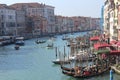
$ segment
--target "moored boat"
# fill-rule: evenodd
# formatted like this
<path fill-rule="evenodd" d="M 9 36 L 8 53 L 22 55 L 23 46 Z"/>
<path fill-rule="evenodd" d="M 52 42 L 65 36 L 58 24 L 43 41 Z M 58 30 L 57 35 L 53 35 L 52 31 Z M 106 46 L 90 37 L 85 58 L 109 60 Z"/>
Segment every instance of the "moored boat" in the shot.
<path fill-rule="evenodd" d="M 58 59 L 51 61 L 55 64 L 63 64 L 61 63 L 67 64 L 71 62 L 68 60 L 63 61 L 65 60 L 63 60 Z"/>
<path fill-rule="evenodd" d="M 16 37 L 15 41 L 16 39 L 15 44 L 18 45 L 23 46 L 25 44 L 24 41 L 24 37 Z"/>
<path fill-rule="evenodd" d="M 47 41 L 43 40 L 39 40 L 35 41 L 37 44 L 45 43 Z"/>
<path fill-rule="evenodd" d="M 48 43 L 47 48 L 53 48 L 54 47 L 53 44 L 49 44 Z"/>
<path fill-rule="evenodd" d="M 71 68 L 63 67 L 62 65 L 61 70 L 62 68 L 62 73 L 66 75 L 71 76 L 77 78 L 88 78 L 101 75 L 110 70 L 108 69 L 110 68 L 102 69 L 98 70 L 98 72 L 92 72 L 85 70 L 87 71 L 77 72 L 77 74 L 75 68 Z M 82 68 L 83 68 L 83 67 L 79 67 Z M 84 68 L 85 68 L 86 67 L 84 67 Z"/>

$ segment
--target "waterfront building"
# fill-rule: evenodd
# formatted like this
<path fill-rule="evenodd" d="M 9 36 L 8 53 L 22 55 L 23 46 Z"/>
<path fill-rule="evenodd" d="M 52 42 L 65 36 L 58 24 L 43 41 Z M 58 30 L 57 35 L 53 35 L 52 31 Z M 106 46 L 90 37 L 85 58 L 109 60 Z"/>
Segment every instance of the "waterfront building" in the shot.
<path fill-rule="evenodd" d="M 82 31 L 87 30 L 100 29 L 100 18 L 93 18 L 89 17 L 77 16 L 79 17 L 75 16 L 77 17 L 72 17 L 72 18 L 74 21 L 74 27 L 75 31 Z"/>
<path fill-rule="evenodd" d="M 55 20 L 54 7 L 53 6 L 45 5 L 44 6 L 44 17 L 46 18 L 47 22 L 47 24 L 46 29 L 47 33 L 55 33 Z"/>
<path fill-rule="evenodd" d="M 119 19 L 119 8 L 120 0 L 106 0 L 104 6 L 104 30 L 106 33 L 104 34 L 109 34 L 109 36 L 108 36 L 110 39 L 110 41 L 115 40 L 120 40 L 119 35 L 120 37 L 119 30 L 120 29 L 119 22 L 120 22 Z"/>
<path fill-rule="evenodd" d="M 62 31 L 62 16 L 57 16 L 56 14 L 55 19 L 55 33 L 61 33 Z"/>
<path fill-rule="evenodd" d="M 27 27 L 28 30 L 31 30 L 33 31 L 26 31 L 28 32 L 32 32 L 31 34 L 34 36 L 41 35 L 41 31 L 45 34 L 46 33 L 53 33 L 55 32 L 54 28 L 55 29 L 54 23 L 55 25 L 54 11 L 54 7 L 46 5 L 41 3 L 42 4 L 38 3 L 17 3 L 10 6 L 17 10 L 21 10 L 25 11 L 26 15 L 26 20 L 28 20 L 28 21 L 25 22 L 27 23 L 31 22 L 32 26 L 30 27 L 27 25 L 26 25 Z M 31 21 L 29 21 L 29 17 L 30 19 L 31 17 Z M 29 29 L 28 28 L 32 28 L 30 29 Z M 43 29 L 45 30 L 41 30 L 42 29 Z"/>
<path fill-rule="evenodd" d="M 97 30 L 95 29 L 100 30 L 100 18 L 91 18 L 91 25 L 89 25 L 93 28 L 90 29 Z"/>
<path fill-rule="evenodd" d="M 16 34 L 17 36 L 21 36 L 25 37 L 26 31 L 25 17 L 25 12 L 21 10 L 16 10 Z"/>
<path fill-rule="evenodd" d="M 5 4 L 0 4 L 0 23 L 1 27 L 0 34 L 3 35 L 16 35 L 16 10 L 15 10 L 10 7 L 9 7 Z"/>
<path fill-rule="evenodd" d="M 72 32 L 73 31 L 74 23 L 72 19 L 70 18 L 72 17 L 63 17 L 63 28 L 64 32 Z"/>
<path fill-rule="evenodd" d="M 86 17 L 80 16 L 68 17 L 60 16 L 56 16 L 55 19 L 56 31 L 64 33 L 65 32 L 80 31 L 91 30 L 100 29 L 100 18 L 96 18 Z"/>
<path fill-rule="evenodd" d="M 61 33 L 71 32 L 74 31 L 74 22 L 72 18 L 70 17 L 59 16 L 55 16 L 55 22 L 56 32 Z"/>

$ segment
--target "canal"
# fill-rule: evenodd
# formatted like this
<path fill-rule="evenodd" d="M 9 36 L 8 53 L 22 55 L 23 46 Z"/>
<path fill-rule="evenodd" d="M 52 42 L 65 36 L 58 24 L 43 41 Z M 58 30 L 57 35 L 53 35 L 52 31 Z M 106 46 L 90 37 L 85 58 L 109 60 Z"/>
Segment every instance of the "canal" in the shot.
<path fill-rule="evenodd" d="M 16 50 L 14 49 L 14 45 L 4 46 L 5 47 L 0 47 L 0 80 L 109 80 L 109 73 L 104 75 L 98 76 L 93 78 L 85 79 L 76 79 L 62 74 L 61 71 L 60 66 L 58 65 L 53 64 L 52 61 L 53 60 L 55 59 L 55 49 L 48 49 L 46 48 L 47 42 L 43 44 L 36 44 L 35 41 L 37 39 L 33 39 L 29 40 L 26 40 L 25 42 L 25 46 L 20 47 L 20 50 Z M 57 36 L 57 38 L 54 42 L 54 45 L 58 47 L 60 51 L 63 51 L 64 47 L 63 46 L 67 43 L 61 39 L 63 37 L 61 36 Z M 114 80 L 120 80 L 120 76 L 116 74 L 114 74 Z M 69 52 L 69 49 L 66 48 L 66 52 Z M 48 40 L 48 38 L 47 38 L 43 38 L 41 39 Z"/>

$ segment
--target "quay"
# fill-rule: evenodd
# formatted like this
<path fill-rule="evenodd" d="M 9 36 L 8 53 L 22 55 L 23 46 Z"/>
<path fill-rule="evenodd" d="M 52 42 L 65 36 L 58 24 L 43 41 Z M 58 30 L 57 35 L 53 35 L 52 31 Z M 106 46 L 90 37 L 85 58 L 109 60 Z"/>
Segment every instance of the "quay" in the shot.
<path fill-rule="evenodd" d="M 116 68 L 118 67 L 115 66 L 111 66 L 111 70 L 112 69 L 118 74 L 120 74 L 120 70 Z"/>

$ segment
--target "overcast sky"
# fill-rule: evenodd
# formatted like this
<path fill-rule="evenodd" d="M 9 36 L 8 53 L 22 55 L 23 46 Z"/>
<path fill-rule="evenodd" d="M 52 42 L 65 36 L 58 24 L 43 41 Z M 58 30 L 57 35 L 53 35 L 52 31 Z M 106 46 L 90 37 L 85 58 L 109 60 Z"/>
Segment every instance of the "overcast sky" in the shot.
<path fill-rule="evenodd" d="M 101 7 L 103 6 L 104 2 L 104 0 L 32 0 L 34 1 L 30 0 L 0 0 L 1 5 L 2 4 L 6 4 L 10 5 L 16 3 L 32 2 L 45 3 L 46 5 L 50 5 L 55 7 L 55 13 L 56 15 L 69 16 L 80 16 L 95 17 L 101 17 Z"/>

